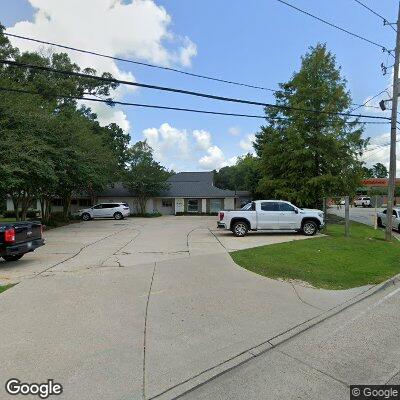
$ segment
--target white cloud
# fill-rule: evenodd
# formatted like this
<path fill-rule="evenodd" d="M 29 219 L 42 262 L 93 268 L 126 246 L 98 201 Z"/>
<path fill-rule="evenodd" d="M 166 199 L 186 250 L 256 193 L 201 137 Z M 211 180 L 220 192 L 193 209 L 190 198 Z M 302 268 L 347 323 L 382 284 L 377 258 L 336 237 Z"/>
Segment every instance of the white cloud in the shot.
<path fill-rule="evenodd" d="M 113 107 L 111 107 L 103 103 L 81 102 L 87 106 L 91 107 L 92 111 L 98 115 L 98 119 L 101 126 L 106 126 L 112 123 L 115 123 L 126 132 L 130 131 L 131 125 L 125 113 L 121 110 L 117 110 Z"/>
<path fill-rule="evenodd" d="M 182 65 L 187 67 L 191 65 L 191 61 L 193 57 L 197 55 L 197 46 L 187 37 L 185 37 L 183 42 L 184 46 L 180 48 L 179 60 Z"/>
<path fill-rule="evenodd" d="M 170 30 L 171 18 L 165 9 L 151 0 L 132 0 L 128 2 L 121 0 L 71 0 L 65 1 L 43 0 L 28 0 L 35 10 L 33 21 L 20 21 L 12 27 L 7 28 L 7 32 L 50 41 L 109 55 L 142 60 L 165 66 L 177 64 L 189 67 L 192 59 L 197 53 L 196 45 L 187 37 L 181 37 L 175 34 Z M 72 60 L 83 68 L 88 67 L 95 68 L 99 73 L 109 72 L 119 79 L 134 80 L 134 76 L 129 72 L 125 71 L 113 60 L 62 49 L 54 48 L 53 51 L 68 53 Z M 109 121 L 113 118 L 129 128 L 125 114 L 114 107 L 110 111 L 105 107 L 93 107 L 93 104 L 87 103 L 97 112 L 101 120 Z M 24 51 L 41 51 L 48 54 L 49 49 L 40 44 L 10 37 L 11 43 Z M 126 92 L 127 88 L 118 88 L 113 97 L 119 100 Z"/>
<path fill-rule="evenodd" d="M 390 133 L 385 133 L 380 135 L 376 136 L 370 141 L 370 145 L 367 150 L 369 150 L 363 154 L 363 156 L 360 160 L 364 161 L 366 166 L 370 168 L 377 163 L 381 163 L 389 169 L 390 150 L 390 146 L 383 146 L 390 142 Z M 397 166 L 397 170 L 396 175 L 400 177 L 400 160 L 398 157 L 396 161 Z"/>
<path fill-rule="evenodd" d="M 159 128 L 148 128 L 143 131 L 143 136 L 154 151 L 154 155 L 155 159 L 167 167 L 171 168 L 172 163 L 176 163 L 178 161 L 187 160 L 190 154 L 189 149 L 188 135 L 186 130 L 180 130 L 171 126 L 167 123 L 163 123 Z"/>
<path fill-rule="evenodd" d="M 148 128 L 143 131 L 143 137 L 154 150 L 154 158 L 163 165 L 168 168 L 176 171 L 193 170 L 206 170 L 219 169 L 224 166 L 228 165 L 232 165 L 237 161 L 237 156 L 227 158 L 221 148 L 212 143 L 212 136 L 210 132 L 201 129 L 190 131 L 173 127 L 167 123 L 163 123 L 159 128 Z"/>
<path fill-rule="evenodd" d="M 239 143 L 240 147 L 246 152 L 254 152 L 253 142 L 254 142 L 256 138 L 254 134 L 248 134 L 245 139 L 242 139 Z"/>
<path fill-rule="evenodd" d="M 211 134 L 208 132 L 204 130 L 194 130 L 193 132 L 193 136 L 195 139 L 198 147 L 202 150 L 207 150 L 211 145 Z"/>
<path fill-rule="evenodd" d="M 225 166 L 232 165 L 237 161 L 237 157 L 233 157 L 229 159 L 226 158 L 222 150 L 218 146 L 214 145 L 207 149 L 207 155 L 205 155 L 199 159 L 199 165 L 204 169 L 210 170 L 215 169 L 219 169 Z"/>
<path fill-rule="evenodd" d="M 233 136 L 239 136 L 241 131 L 240 132 L 240 128 L 236 126 L 233 126 L 228 129 L 228 133 Z"/>

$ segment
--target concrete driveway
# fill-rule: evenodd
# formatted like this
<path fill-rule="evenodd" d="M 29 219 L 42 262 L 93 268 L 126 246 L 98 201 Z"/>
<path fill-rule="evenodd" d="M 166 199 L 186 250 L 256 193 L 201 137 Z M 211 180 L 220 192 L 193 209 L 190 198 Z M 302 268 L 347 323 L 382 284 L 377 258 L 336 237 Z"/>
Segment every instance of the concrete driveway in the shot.
<path fill-rule="evenodd" d="M 47 233 L 47 245 L 14 264 L 0 263 L 0 278 L 2 283 L 21 281 L 18 285 L 0 295 L 0 313 L 2 317 L 0 328 L 2 362 L 0 366 L 0 387 L 12 376 L 27 382 L 43 382 L 51 378 L 62 384 L 65 390 L 60 399 L 126 400 L 141 399 L 171 399 L 215 375 L 247 360 L 298 329 L 369 292 L 370 287 L 341 291 L 317 290 L 294 283 L 277 281 L 259 276 L 235 265 L 226 251 L 282 241 L 305 239 L 300 234 L 252 234 L 244 238 L 235 238 L 228 232 L 217 231 L 215 217 L 164 217 L 152 219 L 104 220 L 70 225 Z M 2 392 L 0 398 L 7 398 L 6 392 Z"/>

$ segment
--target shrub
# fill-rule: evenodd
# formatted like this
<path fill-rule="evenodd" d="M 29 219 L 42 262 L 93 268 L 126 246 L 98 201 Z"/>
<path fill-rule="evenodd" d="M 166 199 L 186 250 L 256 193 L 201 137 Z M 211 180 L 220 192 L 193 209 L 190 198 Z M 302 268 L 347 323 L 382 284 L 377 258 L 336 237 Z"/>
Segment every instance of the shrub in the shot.
<path fill-rule="evenodd" d="M 39 218 L 40 213 L 37 211 L 28 211 L 27 214 L 27 218 L 30 219 L 35 219 Z M 7 218 L 15 218 L 16 216 L 16 215 L 15 211 L 5 211 L 3 214 L 4 217 Z"/>
<path fill-rule="evenodd" d="M 219 214 L 215 212 L 206 213 L 200 212 L 202 213 L 196 212 L 198 213 L 192 212 L 177 212 L 176 215 L 179 216 L 185 216 L 183 215 L 192 216 L 216 216 Z"/>
<path fill-rule="evenodd" d="M 161 213 L 157 212 L 154 212 L 150 213 L 144 213 L 146 214 L 134 213 L 130 214 L 130 217 L 142 217 L 146 218 L 161 217 L 162 215 Z"/>

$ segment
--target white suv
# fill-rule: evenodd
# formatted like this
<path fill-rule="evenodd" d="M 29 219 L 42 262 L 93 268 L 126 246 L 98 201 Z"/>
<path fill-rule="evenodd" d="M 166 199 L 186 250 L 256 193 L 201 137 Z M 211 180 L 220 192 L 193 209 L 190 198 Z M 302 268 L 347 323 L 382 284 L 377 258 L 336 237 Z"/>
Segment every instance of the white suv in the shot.
<path fill-rule="evenodd" d="M 100 203 L 90 208 L 78 210 L 77 214 L 85 221 L 88 221 L 95 218 L 113 218 L 117 220 L 120 220 L 130 215 L 130 206 L 126 203 Z"/>

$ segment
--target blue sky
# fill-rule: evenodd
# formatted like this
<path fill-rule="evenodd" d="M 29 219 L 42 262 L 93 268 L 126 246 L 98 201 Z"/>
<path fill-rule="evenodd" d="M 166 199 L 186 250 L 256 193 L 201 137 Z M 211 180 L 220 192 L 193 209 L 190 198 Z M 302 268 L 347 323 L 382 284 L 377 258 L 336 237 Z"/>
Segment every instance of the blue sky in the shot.
<path fill-rule="evenodd" d="M 326 42 L 329 49 L 335 53 L 355 103 L 361 103 L 390 85 L 390 72 L 383 77 L 379 65 L 387 59 L 380 49 L 322 24 L 285 6 L 275 0 L 219 1 L 204 0 L 200 1 L 160 0 L 146 11 L 145 26 L 135 29 L 140 23 L 135 20 L 134 10 L 126 8 L 127 18 L 108 19 L 109 11 L 98 6 L 115 2 L 120 0 L 87 0 L 93 7 L 82 11 L 84 17 L 76 18 L 80 10 L 73 6 L 76 0 L 2 0 L 0 7 L 0 22 L 12 31 L 31 35 L 41 39 L 107 52 L 113 51 L 112 43 L 121 48 L 120 55 L 179 68 L 191 72 L 275 88 L 279 82 L 287 81 L 299 67 L 301 55 L 318 42 Z M 202 115 L 170 111 L 150 110 L 122 107 L 112 111 L 122 111 L 115 118 L 129 123 L 129 131 L 134 141 L 143 139 L 144 131 L 156 149 L 156 156 L 168 166 L 177 169 L 199 170 L 221 166 L 234 161 L 234 157 L 246 152 L 252 135 L 259 129 L 262 120 Z M 395 33 L 388 27 L 383 27 L 382 21 L 352 0 L 321 1 L 317 0 L 287 0 L 293 4 L 390 48 L 394 47 Z M 119 72 L 140 82 L 156 84 L 268 102 L 273 102 L 272 93 L 193 78 L 173 73 L 118 62 Z M 122 92 L 118 95 L 122 100 L 156 104 L 234 112 L 263 114 L 262 108 L 225 103 L 141 89 L 134 92 Z M 363 0 L 366 4 L 393 21 L 397 13 L 397 2 L 393 0 L 382 2 Z M 389 131 L 388 125 L 367 126 L 365 135 L 373 137 L 376 143 L 386 142 L 385 136 Z M 387 162 L 388 147 L 366 160 Z M 105 66 L 93 57 L 84 60 L 100 70 Z M 37 12 L 43 12 L 51 22 L 39 23 Z M 361 112 L 376 115 L 381 111 L 364 108 Z M 188 52 L 187 59 L 179 55 L 183 48 Z M 146 38 L 155 36 L 153 42 L 141 38 L 142 33 Z M 164 29 L 162 37 L 157 37 L 160 29 Z M 125 0 L 124 4 L 127 8 L 132 1 Z M 159 51 L 169 57 L 160 58 Z M 17 46 L 26 46 L 18 40 Z M 151 55 L 145 52 L 152 47 Z M 63 23 L 57 22 L 57 18 L 62 18 Z"/>

